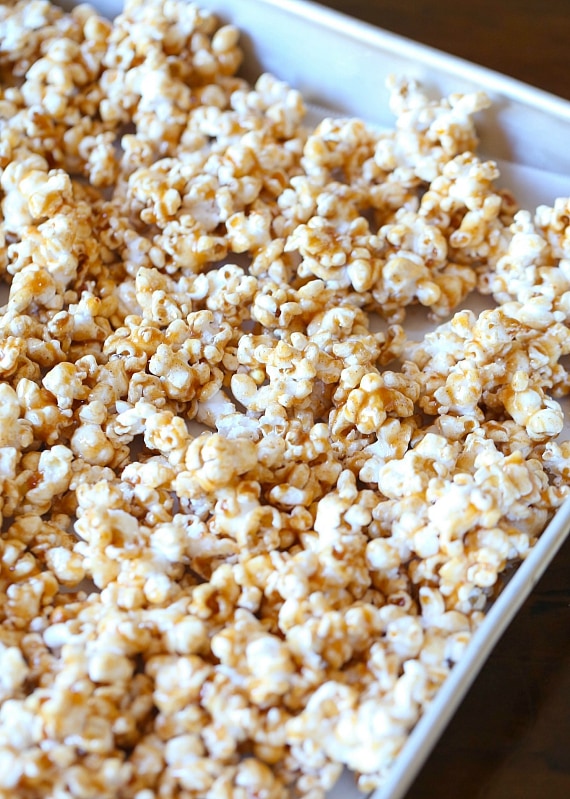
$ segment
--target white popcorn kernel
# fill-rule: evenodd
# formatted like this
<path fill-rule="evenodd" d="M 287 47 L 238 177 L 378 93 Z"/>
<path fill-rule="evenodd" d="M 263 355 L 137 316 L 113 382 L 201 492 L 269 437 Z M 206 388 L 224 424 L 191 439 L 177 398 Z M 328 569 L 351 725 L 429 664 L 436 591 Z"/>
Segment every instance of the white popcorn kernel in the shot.
<path fill-rule="evenodd" d="M 29 673 L 29 668 L 19 648 L 15 647 L 2 647 L 0 650 L 0 689 L 8 695 L 14 692 L 23 685 Z"/>

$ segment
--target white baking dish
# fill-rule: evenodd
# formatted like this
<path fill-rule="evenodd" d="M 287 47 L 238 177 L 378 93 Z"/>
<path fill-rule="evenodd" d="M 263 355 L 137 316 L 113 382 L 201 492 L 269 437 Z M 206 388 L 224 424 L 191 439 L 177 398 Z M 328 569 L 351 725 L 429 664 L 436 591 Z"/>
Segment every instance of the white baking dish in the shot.
<path fill-rule="evenodd" d="M 262 71 L 269 71 L 302 91 L 306 101 L 343 115 L 354 115 L 388 127 L 393 121 L 387 105 L 386 77 L 392 73 L 414 76 L 437 95 L 480 88 L 488 92 L 494 107 L 479 116 L 480 153 L 499 161 L 504 183 L 512 187 L 522 205 L 529 207 L 570 193 L 570 103 L 517 81 L 302 0 L 199 0 L 199 5 L 215 11 L 223 21 L 230 21 L 240 28 L 246 53 L 245 76 L 251 78 Z M 522 563 L 488 613 L 461 662 L 457 665 L 430 707 L 418 723 L 392 769 L 388 782 L 374 794 L 374 799 L 401 799 L 492 649 L 548 565 L 570 530 L 570 505 L 566 504 L 555 516 L 526 560 Z M 331 793 L 331 797 L 346 799 L 359 796 L 347 779 Z M 92 4 L 111 17 L 120 10 L 121 1 L 101 0 Z"/>

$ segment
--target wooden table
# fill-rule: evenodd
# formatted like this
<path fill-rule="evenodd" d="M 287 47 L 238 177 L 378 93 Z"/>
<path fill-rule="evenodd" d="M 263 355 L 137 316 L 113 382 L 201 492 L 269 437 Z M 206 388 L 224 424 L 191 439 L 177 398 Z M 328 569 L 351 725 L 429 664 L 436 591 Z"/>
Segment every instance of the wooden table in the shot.
<path fill-rule="evenodd" d="M 405 799 L 570 799 L 570 540 L 563 548 L 499 644 Z M 478 0 L 468 3 L 452 0 L 322 0 L 322 4 L 504 73 L 551 92 L 570 99 L 570 0 Z"/>
<path fill-rule="evenodd" d="M 372 23 L 389 30 L 501 72 L 566 98 L 570 99 L 570 0 L 473 0 L 469 3 L 458 0 L 320 0 L 321 4 Z"/>

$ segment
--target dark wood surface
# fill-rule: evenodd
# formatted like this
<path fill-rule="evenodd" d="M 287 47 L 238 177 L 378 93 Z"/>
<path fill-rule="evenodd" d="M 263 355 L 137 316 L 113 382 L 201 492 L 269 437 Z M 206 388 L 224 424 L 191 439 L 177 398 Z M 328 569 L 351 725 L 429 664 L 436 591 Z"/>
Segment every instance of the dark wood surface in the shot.
<path fill-rule="evenodd" d="M 570 544 L 568 540 L 499 643 L 405 799 L 570 799 Z M 570 0 L 472 0 L 324 0 L 324 4 L 392 31 L 497 70 L 570 100 Z"/>
<path fill-rule="evenodd" d="M 570 100 L 570 0 L 446 0 L 320 0 L 321 4 L 421 42 L 501 72 Z"/>

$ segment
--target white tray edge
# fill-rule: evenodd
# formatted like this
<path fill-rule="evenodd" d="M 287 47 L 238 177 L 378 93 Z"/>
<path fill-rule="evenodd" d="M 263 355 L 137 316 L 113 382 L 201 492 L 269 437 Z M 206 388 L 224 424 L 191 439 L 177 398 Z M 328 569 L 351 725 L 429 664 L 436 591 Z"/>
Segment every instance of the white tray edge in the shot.
<path fill-rule="evenodd" d="M 570 499 L 556 513 L 525 560 L 520 565 L 491 607 L 481 625 L 474 635 L 465 653 L 437 694 L 433 702 L 418 722 L 397 759 L 384 786 L 373 793 L 371 799 L 401 799 L 409 788 L 493 649 L 544 573 L 570 532 Z"/>

